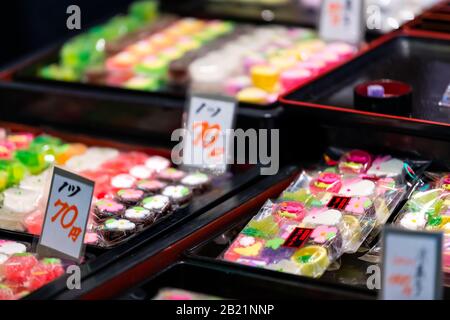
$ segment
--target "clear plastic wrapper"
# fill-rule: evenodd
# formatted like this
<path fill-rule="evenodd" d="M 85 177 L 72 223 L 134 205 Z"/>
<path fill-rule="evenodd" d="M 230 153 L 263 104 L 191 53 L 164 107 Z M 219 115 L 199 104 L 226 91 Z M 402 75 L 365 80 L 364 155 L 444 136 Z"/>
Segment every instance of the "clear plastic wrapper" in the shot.
<path fill-rule="evenodd" d="M 345 227 L 343 220 L 337 217 L 337 212 L 332 211 L 322 212 L 307 209 L 303 204 L 293 201 L 275 203 L 268 201 L 254 218 L 246 226 L 223 255 L 224 259 L 232 262 L 310 277 L 320 277 L 327 269 L 343 252 L 343 231 Z M 314 217 L 321 215 L 320 221 L 315 221 Z"/>
<path fill-rule="evenodd" d="M 439 231 L 444 233 L 443 260 L 443 267 L 446 273 L 450 272 L 450 173 L 427 173 L 424 174 L 423 181 L 411 196 L 396 218 L 394 223 L 405 229 L 412 230 L 418 230 Z"/>
<path fill-rule="evenodd" d="M 369 236 L 376 235 L 377 228 L 384 224 L 411 187 L 416 178 L 406 161 L 387 156 L 374 156 L 366 151 L 358 150 L 347 151 L 335 149 L 339 155 L 334 161 L 329 155 L 325 155 L 326 165 L 320 165 L 314 170 L 303 171 L 300 175 L 281 195 L 276 201 L 267 203 L 242 231 L 223 255 L 224 260 L 312 277 L 320 277 L 331 265 L 338 266 L 338 258 L 345 253 L 356 253 Z M 291 247 L 287 244 L 292 237 L 307 239 L 296 243 L 297 247 Z M 419 167 L 426 163 L 418 162 Z"/>

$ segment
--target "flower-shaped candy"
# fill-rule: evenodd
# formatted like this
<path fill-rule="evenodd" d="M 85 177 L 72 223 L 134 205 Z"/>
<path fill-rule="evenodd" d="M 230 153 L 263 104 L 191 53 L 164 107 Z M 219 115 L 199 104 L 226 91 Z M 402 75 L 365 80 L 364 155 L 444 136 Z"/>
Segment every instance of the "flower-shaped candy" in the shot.
<path fill-rule="evenodd" d="M 337 228 L 335 227 L 324 226 L 320 226 L 316 228 L 315 228 L 311 235 L 312 240 L 317 243 L 322 244 L 335 238 L 337 234 Z"/>

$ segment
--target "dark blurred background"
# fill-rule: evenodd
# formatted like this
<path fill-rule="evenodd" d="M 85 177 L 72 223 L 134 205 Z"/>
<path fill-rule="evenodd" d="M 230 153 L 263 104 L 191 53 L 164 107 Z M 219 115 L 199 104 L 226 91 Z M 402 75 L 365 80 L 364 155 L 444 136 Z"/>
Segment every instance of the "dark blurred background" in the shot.
<path fill-rule="evenodd" d="M 66 13 L 67 7 L 73 4 L 80 6 L 81 10 L 82 31 L 97 22 L 107 18 L 116 13 L 118 8 L 125 9 L 132 0 L 19 0 L 9 1 L 0 1 L 0 39 L 2 39 L 3 44 L 0 51 L 0 67 L 4 66 L 29 54 L 36 50 L 76 34 L 76 30 L 72 31 L 66 28 L 66 20 L 69 15 Z"/>

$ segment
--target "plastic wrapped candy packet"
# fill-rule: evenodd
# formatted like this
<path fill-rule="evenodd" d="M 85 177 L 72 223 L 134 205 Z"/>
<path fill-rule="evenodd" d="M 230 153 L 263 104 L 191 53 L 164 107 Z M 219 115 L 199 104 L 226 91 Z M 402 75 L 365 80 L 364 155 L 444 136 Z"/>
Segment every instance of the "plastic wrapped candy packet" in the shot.
<path fill-rule="evenodd" d="M 0 300 L 14 300 L 19 299 L 60 277 L 66 271 L 63 263 L 60 259 L 52 258 L 43 258 L 39 259 L 34 255 L 27 252 L 28 246 L 22 243 L 8 240 L 0 240 Z"/>
<path fill-rule="evenodd" d="M 157 295 L 152 299 L 155 300 L 185 300 L 183 301 L 192 300 L 222 300 L 222 298 L 217 297 L 209 295 L 197 293 L 191 291 L 172 288 L 163 288 L 158 291 Z"/>
<path fill-rule="evenodd" d="M 300 202 L 290 201 L 275 203 L 268 201 L 254 218 L 246 226 L 223 255 L 224 260 L 242 264 L 311 277 L 320 277 L 327 269 L 343 252 L 344 236 L 346 226 L 339 212 L 334 210 L 309 209 Z"/>
<path fill-rule="evenodd" d="M 440 231 L 445 233 L 443 252 L 443 262 L 445 271 L 450 273 L 450 173 L 443 173 L 439 174 L 426 172 L 423 178 L 424 182 L 411 196 L 396 218 L 395 223 L 403 228 L 411 230 L 419 230 Z"/>
<path fill-rule="evenodd" d="M 373 198 L 376 217 L 376 224 L 374 229 L 367 237 L 368 244 L 374 239 L 400 202 L 405 196 L 419 181 L 418 177 L 430 163 L 429 161 L 413 159 L 403 159 L 395 158 L 389 155 L 374 155 L 362 150 L 356 150 L 348 151 L 331 147 L 325 155 L 326 164 L 332 168 L 326 170 L 334 170 L 335 172 L 349 176 L 354 175 L 361 179 L 368 181 L 357 183 L 356 187 L 367 185 L 366 193 L 370 193 L 369 181 L 371 181 L 376 185 L 375 192 L 369 197 Z M 338 193 L 352 196 L 353 190 L 348 191 L 343 188 Z M 365 194 L 360 191 L 356 190 L 356 193 Z"/>

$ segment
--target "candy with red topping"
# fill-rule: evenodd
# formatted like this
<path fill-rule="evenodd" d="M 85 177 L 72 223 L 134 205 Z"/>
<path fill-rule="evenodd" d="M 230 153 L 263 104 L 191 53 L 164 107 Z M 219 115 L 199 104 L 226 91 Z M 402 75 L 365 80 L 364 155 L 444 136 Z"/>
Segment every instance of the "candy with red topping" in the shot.
<path fill-rule="evenodd" d="M 145 194 L 144 191 L 137 189 L 122 189 L 118 191 L 116 195 L 116 199 L 120 202 L 126 205 L 134 205 L 141 201 L 144 197 Z"/>
<path fill-rule="evenodd" d="M 353 150 L 343 155 L 339 163 L 339 170 L 343 173 L 353 173 L 358 174 L 365 173 L 371 165 L 372 160 L 372 156 L 368 153 L 364 151 L 360 150 Z"/>
<path fill-rule="evenodd" d="M 138 189 L 143 191 L 147 194 L 155 194 L 161 192 L 163 188 L 167 187 L 167 183 L 157 180 L 142 180 L 138 182 L 137 183 L 137 187 Z"/>
<path fill-rule="evenodd" d="M 184 178 L 186 175 L 187 174 L 183 171 L 173 168 L 169 168 L 164 170 L 159 173 L 159 178 L 166 181 L 173 182 L 177 182 Z"/>
<path fill-rule="evenodd" d="M 341 178 L 338 174 L 330 172 L 321 172 L 317 178 L 312 180 L 309 187 L 311 192 L 315 194 L 322 192 L 338 193 L 342 186 Z"/>
<path fill-rule="evenodd" d="M 113 217 L 117 217 L 122 215 L 126 209 L 124 205 L 116 201 L 108 199 L 103 199 L 101 200 L 96 202 L 94 206 L 94 212 L 96 216 L 97 220 L 102 220 Z"/>

